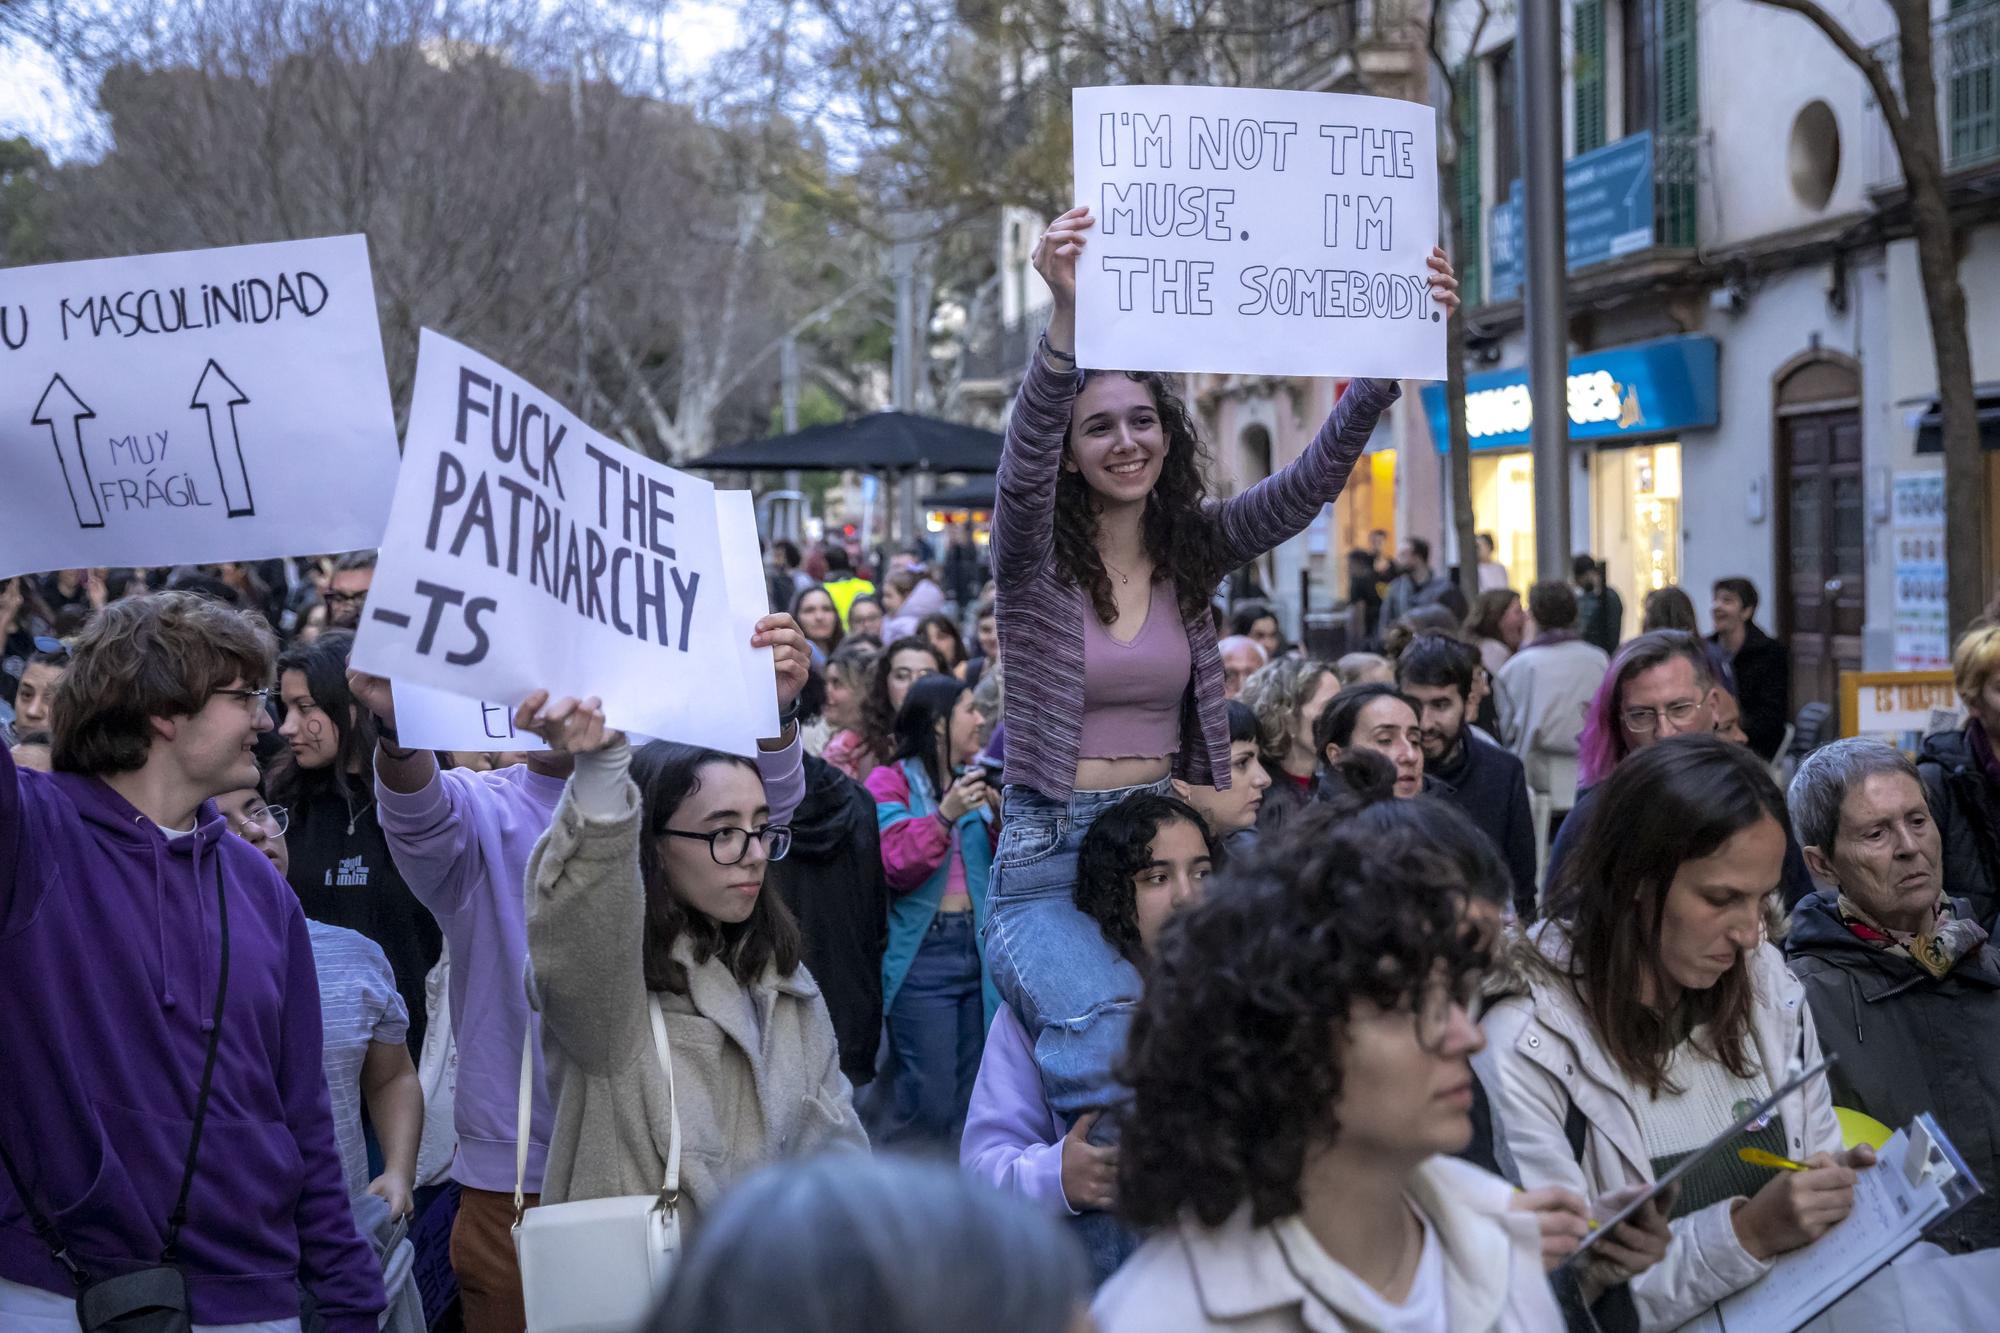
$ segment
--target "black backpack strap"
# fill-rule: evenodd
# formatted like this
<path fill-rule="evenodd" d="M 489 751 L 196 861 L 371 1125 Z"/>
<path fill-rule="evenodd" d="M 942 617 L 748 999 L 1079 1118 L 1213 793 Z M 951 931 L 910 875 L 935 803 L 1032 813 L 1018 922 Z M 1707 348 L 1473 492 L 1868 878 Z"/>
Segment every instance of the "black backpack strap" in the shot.
<path fill-rule="evenodd" d="M 59 1234 L 48 1217 L 37 1207 L 19 1175 L 11 1156 L 6 1151 L 4 1142 L 0 1142 L 0 1164 L 4 1169 L 13 1189 L 36 1233 L 57 1261 L 64 1267 L 79 1290 L 88 1285 L 90 1280 L 88 1275 L 69 1253 Z"/>
<path fill-rule="evenodd" d="M 175 1206 L 168 1220 L 166 1243 L 160 1260 L 164 1264 L 172 1261 L 187 1214 L 189 1198 L 196 1169 L 198 1152 L 209 1102 L 218 1049 L 230 969 L 230 934 L 220 851 L 218 846 L 213 862 L 217 892 L 221 949 L 215 1004 L 184 1170 Z"/>
<path fill-rule="evenodd" d="M 1587 1130 L 1587 1122 L 1583 1114 L 1572 1099 L 1568 1103 L 1564 1126 L 1564 1131 L 1574 1160 L 1580 1164 L 1583 1160 Z"/>

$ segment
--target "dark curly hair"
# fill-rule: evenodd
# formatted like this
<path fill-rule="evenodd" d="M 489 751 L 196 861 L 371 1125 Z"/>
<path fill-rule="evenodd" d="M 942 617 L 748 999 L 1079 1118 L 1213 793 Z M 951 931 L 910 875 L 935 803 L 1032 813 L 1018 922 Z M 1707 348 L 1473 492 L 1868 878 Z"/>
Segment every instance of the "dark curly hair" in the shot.
<path fill-rule="evenodd" d="M 1505 870 L 1464 815 L 1438 802 L 1418 800 L 1378 805 L 1342 822 L 1321 805 L 1306 808 L 1201 902 L 1178 914 L 1163 932 L 1133 1021 L 1120 1077 L 1132 1092 L 1118 1164 L 1120 1212 L 1138 1228 L 1168 1225 L 1189 1209 L 1205 1226 L 1219 1226 L 1247 1200 L 1256 1226 L 1300 1210 L 1301 1178 L 1309 1153 L 1338 1139 L 1345 1028 L 1356 1001 L 1409 1010 L 1439 970 L 1456 984 L 1475 978 L 1490 963 L 1492 932 L 1469 914 L 1471 902 L 1504 894 Z"/>
<path fill-rule="evenodd" d="M 877 655 L 871 667 L 866 696 L 862 704 L 861 733 L 863 742 L 878 762 L 888 762 L 895 751 L 894 726 L 896 710 L 889 701 L 888 679 L 895 657 L 903 651 L 923 651 L 931 656 L 940 674 L 948 674 L 949 668 L 935 646 L 921 635 L 910 635 L 893 641 Z"/>
<path fill-rule="evenodd" d="M 1217 582 L 1228 568 L 1221 530 L 1211 510 L 1205 477 L 1210 460 L 1171 378 L 1160 372 L 1089 370 L 1083 384 L 1101 376 L 1122 374 L 1147 388 L 1159 413 L 1168 448 L 1160 478 L 1147 498 L 1142 524 L 1142 540 L 1156 570 L 1170 574 L 1184 619 L 1206 614 Z M 1054 551 L 1056 568 L 1068 582 L 1086 591 L 1101 622 L 1109 626 L 1118 618 L 1111 581 L 1097 547 L 1097 500 L 1082 473 L 1064 468 L 1059 474 L 1055 496 Z M 1071 456 L 1072 441 L 1065 433 L 1065 460 Z"/>
<path fill-rule="evenodd" d="M 1140 791 L 1102 813 L 1086 834 L 1079 849 L 1077 883 L 1073 894 L 1077 908 L 1097 922 L 1106 940 L 1134 965 L 1142 962 L 1143 950 L 1137 925 L 1134 877 L 1153 862 L 1152 844 L 1162 828 L 1175 823 L 1188 823 L 1201 833 L 1212 862 L 1221 864 L 1221 847 L 1197 810 L 1179 798 Z"/>

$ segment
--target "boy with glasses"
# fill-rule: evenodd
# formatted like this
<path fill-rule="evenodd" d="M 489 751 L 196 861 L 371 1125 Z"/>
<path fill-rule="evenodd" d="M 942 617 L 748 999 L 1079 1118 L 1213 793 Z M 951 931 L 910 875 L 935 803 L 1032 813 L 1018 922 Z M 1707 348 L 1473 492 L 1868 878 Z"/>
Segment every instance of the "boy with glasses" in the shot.
<path fill-rule="evenodd" d="M 265 704 L 274 648 L 260 621 L 191 595 L 171 593 L 119 601 L 100 611 L 78 639 L 53 712 L 52 775 L 25 772 L 0 755 L 0 1059 L 10 1086 L 0 1113 L 0 1328 L 71 1318 L 82 1285 L 149 1269 L 166 1288 L 182 1288 L 195 1328 L 238 1325 L 281 1333 L 297 1328 L 300 1283 L 313 1296 L 329 1333 L 372 1331 L 385 1301 L 377 1263 L 354 1227 L 322 1072 L 320 1003 L 306 923 L 291 889 L 256 850 L 230 837 L 213 798 L 256 783 L 255 741 L 272 726 Z"/>

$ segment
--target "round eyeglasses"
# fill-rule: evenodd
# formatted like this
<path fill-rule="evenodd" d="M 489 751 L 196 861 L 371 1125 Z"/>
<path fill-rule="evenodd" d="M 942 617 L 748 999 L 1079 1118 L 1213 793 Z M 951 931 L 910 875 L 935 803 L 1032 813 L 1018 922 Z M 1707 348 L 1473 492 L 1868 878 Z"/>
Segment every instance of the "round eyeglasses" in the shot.
<path fill-rule="evenodd" d="M 732 866 L 740 863 L 747 853 L 750 840 L 754 836 L 762 844 L 767 860 L 775 862 L 784 859 L 792 843 L 792 830 L 787 826 L 768 825 L 754 830 L 734 826 L 719 828 L 706 833 L 668 829 L 660 830 L 664 835 L 707 842 L 712 859 L 719 865 Z"/>

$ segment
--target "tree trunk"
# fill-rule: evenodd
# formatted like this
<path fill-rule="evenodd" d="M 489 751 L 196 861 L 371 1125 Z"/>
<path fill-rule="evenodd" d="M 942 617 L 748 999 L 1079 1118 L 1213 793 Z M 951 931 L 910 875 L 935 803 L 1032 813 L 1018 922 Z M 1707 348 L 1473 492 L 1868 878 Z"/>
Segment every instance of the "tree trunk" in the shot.
<path fill-rule="evenodd" d="M 1907 109 L 1905 140 L 1898 145 L 1908 189 L 1921 280 L 1937 370 L 1944 458 L 1948 621 L 1954 637 L 1981 613 L 1987 596 L 1983 577 L 1984 547 L 1980 501 L 1985 491 L 1965 295 L 1959 278 L 1955 228 L 1949 213 L 1937 113 L 1932 22 L 1928 4 L 1918 0 L 1897 0 L 1899 56 Z"/>

